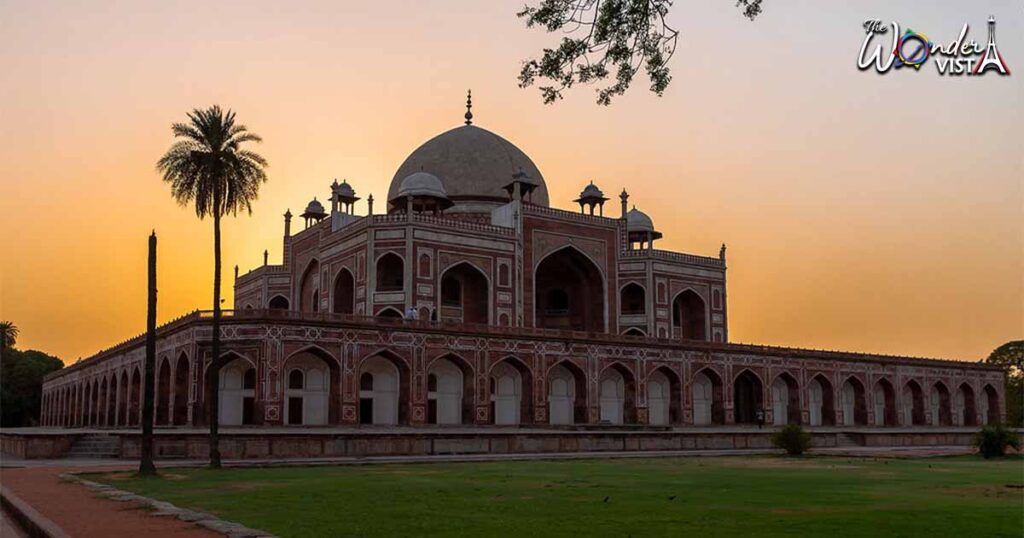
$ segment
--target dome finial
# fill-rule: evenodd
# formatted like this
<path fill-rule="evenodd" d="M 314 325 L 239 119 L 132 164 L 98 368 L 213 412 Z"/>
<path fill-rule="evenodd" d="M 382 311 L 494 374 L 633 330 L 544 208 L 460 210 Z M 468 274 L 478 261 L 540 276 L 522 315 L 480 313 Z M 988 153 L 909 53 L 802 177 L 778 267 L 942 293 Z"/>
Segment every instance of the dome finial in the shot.
<path fill-rule="evenodd" d="M 471 93 L 471 89 L 467 91 L 466 112 L 464 116 L 466 125 L 471 125 L 472 121 L 473 115 L 471 111 L 472 106 Z"/>

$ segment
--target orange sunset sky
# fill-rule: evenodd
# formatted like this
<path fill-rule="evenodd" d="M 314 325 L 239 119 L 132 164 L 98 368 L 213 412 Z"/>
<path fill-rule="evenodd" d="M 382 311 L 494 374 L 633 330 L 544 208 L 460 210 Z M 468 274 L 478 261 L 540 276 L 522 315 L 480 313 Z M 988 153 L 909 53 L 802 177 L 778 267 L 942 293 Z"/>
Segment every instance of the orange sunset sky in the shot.
<path fill-rule="evenodd" d="M 260 264 L 264 247 L 278 264 L 285 208 L 297 214 L 313 196 L 327 200 L 331 180 L 347 178 L 360 195 L 383 199 L 395 169 L 420 142 L 461 123 L 466 88 L 473 88 L 475 123 L 506 137 L 527 152 L 545 175 L 554 206 L 566 208 L 590 179 L 611 195 L 626 189 L 666 236 L 659 247 L 715 256 L 722 241 L 729 245 L 730 336 L 733 341 L 978 360 L 1001 343 L 1024 336 L 1024 7 L 1016 0 L 929 3 L 909 0 L 840 2 L 766 0 L 757 22 L 744 19 L 732 0 L 676 3 L 670 21 L 682 32 L 670 88 L 661 99 L 647 91 L 645 78 L 607 109 L 595 105 L 593 88 L 577 87 L 555 106 L 544 106 L 536 89 L 520 90 L 515 80 L 521 61 L 558 40 L 515 19 L 524 0 L 453 0 L 369 2 L 61 2 L 5 0 L 0 5 L 0 317 L 20 326 L 19 347 L 44 350 L 71 362 L 141 332 L 145 324 L 145 246 L 151 228 L 159 234 L 159 321 L 211 305 L 212 225 L 175 204 L 153 165 L 172 140 L 169 126 L 192 108 L 221 103 L 266 140 L 258 149 L 270 161 L 269 178 L 251 215 L 227 220 L 224 229 L 224 293 L 230 308 L 233 266 L 245 271 Z M 944 77 L 930 62 L 918 72 L 906 69 L 884 75 L 856 69 L 865 18 L 897 21 L 945 44 L 967 23 L 971 38 L 985 42 L 987 16 L 996 16 L 999 47 L 1012 76 Z"/>

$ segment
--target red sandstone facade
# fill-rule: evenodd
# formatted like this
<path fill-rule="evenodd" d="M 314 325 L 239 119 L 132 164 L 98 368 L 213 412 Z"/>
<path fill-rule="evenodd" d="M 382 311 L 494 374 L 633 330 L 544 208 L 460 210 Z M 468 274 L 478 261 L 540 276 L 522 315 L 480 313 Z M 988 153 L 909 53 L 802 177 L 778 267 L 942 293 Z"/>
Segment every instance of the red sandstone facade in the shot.
<path fill-rule="evenodd" d="M 660 235 L 647 215 L 627 208 L 627 194 L 622 191 L 620 218 L 603 217 L 604 196 L 592 183 L 579 195 L 580 213 L 548 207 L 543 177 L 526 155 L 497 135 L 468 124 L 428 141 L 404 162 L 391 185 L 386 214 L 374 214 L 371 196 L 366 216 L 355 216 L 356 193 L 345 183 L 332 185 L 330 214 L 315 199 L 302 215 L 307 227 L 292 235 L 290 213 L 286 214 L 282 265 L 263 265 L 235 280 L 235 307 L 222 324 L 223 351 L 234 359 L 221 373 L 221 419 L 226 425 L 489 424 L 645 424 L 677 427 L 747 423 L 867 426 L 971 426 L 1000 420 L 1003 413 L 1003 372 L 977 363 L 729 344 L 728 338 L 725 246 L 715 258 L 653 249 Z M 42 424 L 49 426 L 134 426 L 140 422 L 144 341 L 139 336 L 49 376 L 44 384 Z M 196 312 L 159 328 L 156 374 L 156 424 L 163 426 L 203 425 L 205 369 L 211 360 L 209 316 Z"/>

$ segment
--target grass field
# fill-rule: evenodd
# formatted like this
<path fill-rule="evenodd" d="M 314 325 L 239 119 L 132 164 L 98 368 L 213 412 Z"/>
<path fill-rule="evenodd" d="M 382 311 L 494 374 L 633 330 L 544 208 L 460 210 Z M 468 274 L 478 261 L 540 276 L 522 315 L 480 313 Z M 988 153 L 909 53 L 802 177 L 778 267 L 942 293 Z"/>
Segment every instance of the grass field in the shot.
<path fill-rule="evenodd" d="M 157 479 L 138 479 L 126 474 L 96 475 L 92 479 L 181 506 L 206 512 L 281 536 L 636 536 L 753 535 L 764 536 L 1021 536 L 1024 531 L 1024 490 L 1010 486 L 1024 483 L 1024 458 L 989 461 L 966 457 L 908 460 L 760 457 L 693 458 L 386 465 L 244 469 L 234 470 L 168 469 Z"/>

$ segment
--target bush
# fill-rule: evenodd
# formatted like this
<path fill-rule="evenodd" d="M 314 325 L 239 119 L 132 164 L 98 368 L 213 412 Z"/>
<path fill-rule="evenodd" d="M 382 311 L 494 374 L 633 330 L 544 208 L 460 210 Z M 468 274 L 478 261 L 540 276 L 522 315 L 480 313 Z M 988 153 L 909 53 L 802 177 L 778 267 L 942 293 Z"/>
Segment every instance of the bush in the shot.
<path fill-rule="evenodd" d="M 811 444 L 811 434 L 803 429 L 799 424 L 787 424 L 778 431 L 772 434 L 772 442 L 775 447 L 785 450 L 790 455 L 800 455 L 810 448 Z"/>
<path fill-rule="evenodd" d="M 982 428 L 975 437 L 975 445 L 978 449 L 979 453 L 985 458 L 1000 457 L 1005 455 L 1006 446 L 1010 446 L 1016 449 L 1020 449 L 1020 441 L 1016 432 L 1002 425 L 989 425 Z"/>

